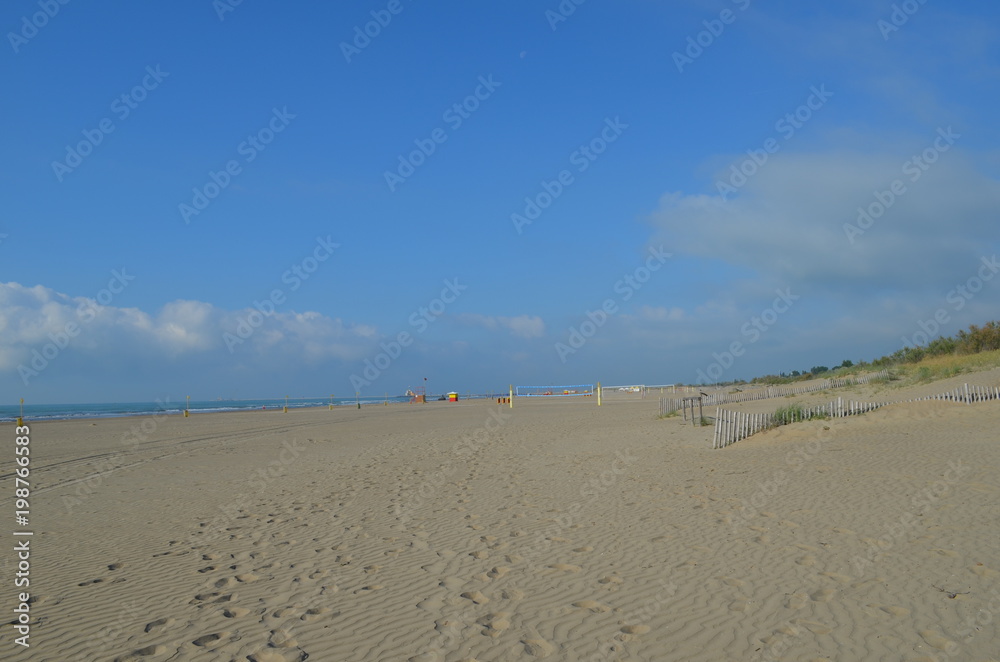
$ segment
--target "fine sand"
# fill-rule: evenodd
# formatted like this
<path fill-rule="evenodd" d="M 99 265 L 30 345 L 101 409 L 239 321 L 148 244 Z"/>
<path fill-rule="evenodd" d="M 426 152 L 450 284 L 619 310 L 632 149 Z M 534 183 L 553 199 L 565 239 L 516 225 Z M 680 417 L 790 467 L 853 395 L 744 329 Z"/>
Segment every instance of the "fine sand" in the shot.
<path fill-rule="evenodd" d="M 31 424 L 31 648 L 16 646 L 13 625 L 0 628 L 0 659 L 71 662 L 102 660 L 170 661 L 529 660 L 997 660 L 1000 616 L 1000 404 L 915 403 L 890 406 L 860 417 L 795 424 L 760 434 L 722 450 L 709 450 L 712 430 L 657 416 L 658 399 L 618 396 L 598 407 L 593 397 L 517 400 L 514 409 L 484 401 L 202 415 Z M 8 620 L 16 603 L 16 554 L 9 543 L 1 556 Z M 13 512 L 11 464 L 6 462 L 0 495 Z M 997 386 L 995 370 L 959 380 Z M 752 402 L 753 410 L 772 410 L 793 400 Z M 867 395 L 896 401 L 910 395 L 897 389 Z M 13 459 L 13 425 L 4 444 Z"/>

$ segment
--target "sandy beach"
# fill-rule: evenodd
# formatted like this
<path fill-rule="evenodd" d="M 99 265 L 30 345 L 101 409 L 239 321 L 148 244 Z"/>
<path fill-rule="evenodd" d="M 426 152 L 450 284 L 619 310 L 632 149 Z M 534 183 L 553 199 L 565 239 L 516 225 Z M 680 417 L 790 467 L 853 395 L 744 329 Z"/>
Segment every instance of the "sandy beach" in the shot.
<path fill-rule="evenodd" d="M 657 416 L 658 399 L 620 396 L 597 407 L 594 398 L 518 399 L 513 409 L 482 401 L 326 409 L 31 423 L 32 497 L 30 588 L 6 590 L 9 617 L 19 589 L 32 594 L 30 649 L 17 646 L 11 625 L 0 630 L 3 659 L 49 661 L 106 660 L 169 661 L 510 660 L 997 660 L 1000 607 L 1000 404 L 917 403 L 893 405 L 859 417 L 800 423 L 765 432 L 720 450 L 710 450 L 712 429 Z M 999 370 L 881 394 L 895 400 L 951 388 L 961 382 L 1000 386 Z M 13 476 L 5 470 L 0 493 L 13 511 Z M 10 579 L 18 563 L 9 545 L 0 562 Z M 789 401 L 748 402 L 746 411 L 769 411 Z M 13 424 L 6 445 L 13 458 Z M 860 395 L 880 398 L 875 386 Z"/>

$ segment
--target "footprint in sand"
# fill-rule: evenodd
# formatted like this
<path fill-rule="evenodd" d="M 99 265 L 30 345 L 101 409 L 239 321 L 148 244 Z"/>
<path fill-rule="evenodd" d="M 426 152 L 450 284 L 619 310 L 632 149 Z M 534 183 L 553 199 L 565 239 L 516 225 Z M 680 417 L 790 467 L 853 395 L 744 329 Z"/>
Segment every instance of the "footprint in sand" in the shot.
<path fill-rule="evenodd" d="M 451 591 L 457 590 L 465 584 L 464 580 L 457 577 L 445 577 L 439 582 L 439 586 L 443 587 Z"/>
<path fill-rule="evenodd" d="M 519 642 L 523 645 L 526 653 L 530 656 L 544 658 L 555 652 L 555 647 L 550 643 L 542 639 L 526 639 Z"/>
<path fill-rule="evenodd" d="M 820 589 L 810 594 L 810 599 L 815 602 L 828 602 L 832 600 L 836 594 L 836 590 L 830 589 Z"/>
<path fill-rule="evenodd" d="M 147 657 L 166 654 L 167 650 L 166 646 L 160 645 L 154 645 L 139 649 L 125 655 L 121 656 L 115 658 L 114 662 L 137 662 Z"/>
<path fill-rule="evenodd" d="M 316 620 L 327 614 L 331 614 L 332 610 L 326 607 L 320 607 L 318 608 L 312 608 L 307 610 L 299 619 L 305 622 L 308 622 Z"/>
<path fill-rule="evenodd" d="M 632 635 L 639 635 L 647 633 L 651 630 L 650 626 L 646 625 L 626 625 L 621 628 L 621 632 Z"/>
<path fill-rule="evenodd" d="M 287 630 L 281 629 L 277 629 L 271 631 L 268 643 L 270 646 L 278 648 L 294 648 L 298 646 L 297 642 Z"/>
<path fill-rule="evenodd" d="M 207 648 L 217 643 L 221 640 L 230 636 L 228 631 L 217 633 L 215 633 L 204 635 L 192 641 L 194 645 Z"/>
<path fill-rule="evenodd" d="M 506 612 L 499 612 L 485 616 L 477 622 L 484 627 L 482 634 L 494 638 L 498 637 L 511 626 L 510 614 Z"/>
<path fill-rule="evenodd" d="M 785 604 L 785 608 L 796 610 L 801 609 L 807 603 L 809 596 L 801 593 L 797 593 L 789 596 L 789 597 Z"/>
<path fill-rule="evenodd" d="M 489 602 L 489 598 L 479 591 L 472 591 L 470 592 L 465 592 L 460 595 L 460 597 L 467 599 L 471 601 L 476 604 L 485 604 Z"/>
<path fill-rule="evenodd" d="M 586 609 L 593 613 L 604 613 L 610 611 L 611 607 L 598 601 L 590 600 L 585 600 L 572 603 L 572 606 L 582 609 Z"/>
<path fill-rule="evenodd" d="M 250 613 L 250 610 L 245 608 L 233 607 L 234 608 L 225 609 L 222 614 L 227 618 L 239 618 L 245 616 Z"/>
<path fill-rule="evenodd" d="M 120 569 L 125 566 L 125 564 L 120 562 L 116 562 L 111 564 L 107 566 L 109 571 L 114 571 Z"/>
<path fill-rule="evenodd" d="M 167 617 L 169 618 L 164 618 L 158 619 L 149 623 L 145 626 L 145 632 L 150 633 L 156 631 L 174 624 L 175 619 Z"/>

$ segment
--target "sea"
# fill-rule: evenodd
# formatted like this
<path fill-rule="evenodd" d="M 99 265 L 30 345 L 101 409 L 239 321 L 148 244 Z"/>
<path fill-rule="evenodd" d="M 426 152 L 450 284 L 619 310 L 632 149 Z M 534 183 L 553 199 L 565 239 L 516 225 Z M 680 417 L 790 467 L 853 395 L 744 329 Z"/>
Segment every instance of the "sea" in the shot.
<path fill-rule="evenodd" d="M 186 401 L 163 400 L 153 402 L 71 404 L 38 404 L 24 403 L 23 408 L 24 421 L 70 420 L 79 419 L 158 415 L 181 415 L 185 409 Z M 188 406 L 191 415 L 207 413 L 280 409 L 287 404 L 284 398 L 274 399 L 192 401 Z M 332 403 L 335 407 L 352 407 L 388 403 L 406 403 L 410 401 L 409 395 L 392 396 L 347 398 L 333 398 Z M 289 409 L 326 407 L 331 404 L 331 398 L 289 398 L 287 405 Z M 9 405 L 0 405 L 0 422 L 13 422 L 21 415 L 21 404 Z M 489 395 L 461 394 L 459 399 L 479 399 L 495 396 Z M 427 397 L 430 402 L 443 396 L 434 395 Z"/>

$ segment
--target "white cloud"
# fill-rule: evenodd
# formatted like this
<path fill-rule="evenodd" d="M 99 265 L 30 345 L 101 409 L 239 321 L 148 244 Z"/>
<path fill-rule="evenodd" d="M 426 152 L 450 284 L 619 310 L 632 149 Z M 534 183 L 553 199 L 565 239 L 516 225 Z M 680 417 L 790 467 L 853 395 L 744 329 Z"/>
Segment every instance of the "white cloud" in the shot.
<path fill-rule="evenodd" d="M 670 308 L 659 306 L 655 306 L 643 305 L 638 312 L 638 316 L 640 319 L 663 322 L 668 321 L 679 321 L 685 318 L 684 310 L 675 306 Z"/>
<path fill-rule="evenodd" d="M 933 143 L 935 136 L 930 134 L 924 143 L 893 155 L 854 153 L 822 155 L 777 153 L 728 202 L 715 195 L 672 193 L 664 196 L 650 220 L 656 229 L 651 243 L 667 242 L 679 252 L 719 261 L 756 272 L 765 288 L 791 285 L 801 290 L 819 290 L 834 294 L 853 295 L 861 287 L 893 290 L 923 296 L 928 287 L 941 287 L 974 267 L 979 258 L 996 250 L 983 239 L 995 235 L 995 210 L 1000 207 L 1000 182 L 978 172 L 967 156 L 956 148 L 945 152 L 915 181 L 903 169 L 906 161 Z M 875 193 L 887 191 L 896 179 L 906 188 L 893 202 L 886 212 L 851 242 L 844 224 L 858 224 L 859 210 L 877 202 Z"/>
<path fill-rule="evenodd" d="M 237 311 L 220 309 L 206 302 L 180 300 L 168 303 L 153 315 L 134 308 L 100 306 L 86 297 L 71 297 L 42 286 L 27 287 L 13 282 L 0 285 L 0 367 L 11 370 L 31 359 L 33 351 L 50 344 L 59 345 L 98 366 L 106 357 L 117 363 L 132 361 L 135 367 L 167 364 L 172 361 L 195 358 L 223 364 L 234 354 L 234 360 L 269 362 L 279 358 L 299 363 L 310 363 L 332 359 L 355 360 L 366 355 L 378 334 L 370 325 L 354 325 L 313 312 L 279 312 L 263 317 L 251 309 Z M 231 354 L 223 335 L 230 334 Z M 254 331 L 241 337 L 240 328 Z"/>
<path fill-rule="evenodd" d="M 458 315 L 457 319 L 461 323 L 493 330 L 503 329 L 508 331 L 512 336 L 523 338 L 534 338 L 543 337 L 545 333 L 545 323 L 539 316 L 523 315 L 514 317 L 492 316 L 470 313 Z"/>

